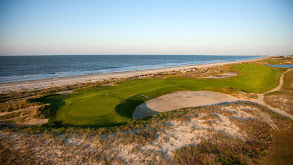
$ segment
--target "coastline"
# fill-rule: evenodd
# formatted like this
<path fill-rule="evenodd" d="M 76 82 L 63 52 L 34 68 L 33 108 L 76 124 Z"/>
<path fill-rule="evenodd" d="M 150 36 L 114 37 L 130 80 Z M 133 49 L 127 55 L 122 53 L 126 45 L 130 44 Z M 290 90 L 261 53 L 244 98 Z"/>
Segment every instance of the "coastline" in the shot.
<path fill-rule="evenodd" d="M 22 81 L 12 82 L 0 83 L 0 94 L 20 91 L 25 90 L 30 90 L 28 91 L 35 90 L 44 89 L 52 87 L 59 87 L 68 85 L 72 85 L 78 83 L 88 83 L 115 78 L 126 78 L 130 77 L 157 73 L 162 72 L 176 71 L 185 70 L 192 68 L 203 68 L 215 66 L 219 66 L 228 64 L 232 64 L 249 62 L 261 60 L 265 59 L 270 57 L 263 57 L 263 58 L 244 60 L 228 62 L 209 63 L 193 65 L 188 65 L 172 67 L 160 68 L 142 70 L 130 71 L 117 72 L 107 73 L 95 74 L 75 76 L 55 78 L 45 79 L 34 80 Z"/>

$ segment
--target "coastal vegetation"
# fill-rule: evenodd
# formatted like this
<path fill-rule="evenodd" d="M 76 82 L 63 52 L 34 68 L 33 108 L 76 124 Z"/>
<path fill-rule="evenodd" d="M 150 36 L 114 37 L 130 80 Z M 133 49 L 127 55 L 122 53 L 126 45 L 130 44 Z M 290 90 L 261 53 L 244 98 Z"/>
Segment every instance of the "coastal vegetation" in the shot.
<path fill-rule="evenodd" d="M 293 165 L 293 0 L 119 0 L 0 0 L 0 165 Z"/>
<path fill-rule="evenodd" d="M 217 164 L 260 164 L 278 156 L 279 155 L 273 155 L 266 157 L 268 150 L 274 153 L 287 151 L 282 148 L 278 147 L 271 148 L 274 139 L 281 141 L 287 137 L 281 136 L 284 132 L 279 130 L 287 130 L 292 129 L 292 123 L 289 119 L 279 115 L 262 106 L 255 103 L 247 102 L 241 102 L 223 105 L 219 105 L 191 108 L 186 108 L 168 112 L 160 113 L 142 120 L 136 119 L 124 125 L 109 127 L 92 128 L 70 127 L 53 127 L 48 124 L 41 127 L 21 127 L 15 128 L 11 127 L 1 128 L 2 132 L 0 142 L 0 163 L 8 163 L 16 162 L 20 164 L 26 163 L 33 164 L 45 163 L 54 164 L 58 163 L 71 164 L 97 163 L 108 164 Z M 281 133 L 279 137 L 277 133 Z M 274 137 L 270 136 L 274 133 Z"/>
<path fill-rule="evenodd" d="M 293 144 L 293 128 L 291 127 L 292 128 L 283 129 L 279 131 L 274 132 L 273 137 L 273 144 L 269 151 L 269 152 L 265 159 L 264 164 L 268 165 L 273 164 L 282 164 L 286 165 L 287 164 L 291 164 L 293 161 L 293 152 L 292 148 Z"/>
<path fill-rule="evenodd" d="M 112 86 L 103 87 L 99 86 L 75 90 L 76 93 L 65 95 L 57 95 L 42 97 L 38 99 L 32 99 L 32 102 L 50 103 L 50 105 L 43 109 L 43 114 L 51 120 L 60 121 L 65 124 L 83 126 L 110 126 L 125 123 L 131 121 L 132 117 L 131 116 L 136 106 L 150 99 L 179 90 L 191 90 L 195 91 L 200 90 L 204 90 L 226 92 L 233 92 L 233 90 L 227 90 L 227 89 L 241 90 L 245 92 L 250 92 L 259 93 L 267 91 L 277 86 L 279 82 L 279 78 L 285 69 L 268 67 L 269 66 L 250 64 L 239 64 L 233 66 L 231 69 L 240 73 L 238 76 L 222 79 L 199 79 L 187 78 L 169 77 L 162 79 L 139 79 L 127 80 Z M 95 103 L 99 101 L 99 105 Z"/>
<path fill-rule="evenodd" d="M 12 111 L 21 109 L 27 107 L 33 106 L 39 104 L 37 103 L 32 103 L 27 100 L 29 99 L 14 99 L 16 100 L 11 100 L 5 101 L 0 103 L 0 112 L 10 112 Z"/>
<path fill-rule="evenodd" d="M 270 93 L 265 95 L 264 100 L 266 103 L 267 104 L 275 108 L 279 108 L 288 113 L 292 115 L 293 115 L 293 101 L 292 103 L 293 97 L 293 88 L 292 84 L 293 80 L 293 70 L 292 70 L 285 74 L 284 79 L 284 83 L 281 89 L 281 90 Z"/>
<path fill-rule="evenodd" d="M 278 85 L 280 76 L 287 69 L 264 66 L 269 61 L 262 61 L 254 63 L 219 66 L 201 69 L 193 69 L 185 71 L 177 71 L 169 73 L 159 73 L 149 76 L 142 76 L 107 80 L 99 82 L 60 87 L 35 91 L 25 91 L 1 95 L 2 113 L 0 117 L 0 164 L 54 164 L 58 163 L 67 164 L 166 164 L 286 164 L 292 163 L 292 138 L 291 134 L 293 126 L 291 120 L 276 113 L 264 106 L 251 102 L 241 102 L 192 108 L 185 108 L 161 113 L 141 119 L 132 119 L 132 112 L 139 104 L 162 95 L 177 91 L 192 90 L 196 91 L 205 90 L 220 92 L 235 96 L 244 95 L 253 99 L 257 98 L 255 93 L 262 93 L 270 90 Z M 284 75 L 284 83 L 281 90 L 265 95 L 265 101 L 272 106 L 290 109 L 290 103 L 278 104 L 292 96 L 292 70 Z M 50 122 L 36 123 L 42 126 L 26 124 L 26 119 L 31 118 L 49 118 Z M 238 72 L 237 76 L 218 79 L 209 79 L 205 77 L 230 72 Z M 270 97 L 278 94 L 275 98 Z"/>

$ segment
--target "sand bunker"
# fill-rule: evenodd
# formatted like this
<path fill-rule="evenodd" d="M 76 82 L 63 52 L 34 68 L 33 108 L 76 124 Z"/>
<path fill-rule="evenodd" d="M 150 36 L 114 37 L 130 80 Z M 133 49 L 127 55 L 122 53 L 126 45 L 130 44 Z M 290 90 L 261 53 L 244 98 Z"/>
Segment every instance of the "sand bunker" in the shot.
<path fill-rule="evenodd" d="M 207 77 L 204 78 L 211 79 L 226 78 L 237 76 L 239 74 L 236 72 L 228 72 L 220 74 L 219 74 L 215 76 L 211 75 Z"/>
<path fill-rule="evenodd" d="M 164 112 L 183 108 L 192 107 L 203 106 L 217 104 L 227 102 L 234 102 L 239 100 L 229 95 L 228 95 L 216 92 L 204 91 L 179 91 L 177 92 L 176 92 L 161 96 L 157 98 L 148 101 L 136 107 L 135 111 L 133 113 L 132 117 L 137 118 L 141 118 L 159 113 L 160 112 Z"/>

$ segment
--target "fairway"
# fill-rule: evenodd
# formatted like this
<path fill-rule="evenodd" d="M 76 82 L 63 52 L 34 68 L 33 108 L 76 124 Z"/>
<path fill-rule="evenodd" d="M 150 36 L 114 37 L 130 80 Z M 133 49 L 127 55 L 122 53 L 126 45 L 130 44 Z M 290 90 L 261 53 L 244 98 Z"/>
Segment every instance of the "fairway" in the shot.
<path fill-rule="evenodd" d="M 223 87 L 228 87 L 241 90 L 252 93 L 261 93 L 270 90 L 278 85 L 280 76 L 284 71 L 286 69 L 274 68 L 262 65 L 243 64 L 239 64 L 232 67 L 240 72 L 239 76 L 221 79 L 203 79 L 181 78 L 159 79 L 137 79 L 124 82 L 112 87 L 92 87 L 81 89 L 77 93 L 66 95 L 58 95 L 42 98 L 38 101 L 50 103 L 46 110 L 49 114 L 48 117 L 52 120 L 60 121 L 67 124 L 72 125 L 101 126 L 107 126 L 116 125 L 128 122 L 132 120 L 132 114 L 136 106 L 148 100 L 140 94 L 142 94 L 152 99 L 171 92 L 188 90 L 193 91 L 197 91 L 201 90 L 223 92 Z M 107 93 L 109 97 L 106 96 Z"/>

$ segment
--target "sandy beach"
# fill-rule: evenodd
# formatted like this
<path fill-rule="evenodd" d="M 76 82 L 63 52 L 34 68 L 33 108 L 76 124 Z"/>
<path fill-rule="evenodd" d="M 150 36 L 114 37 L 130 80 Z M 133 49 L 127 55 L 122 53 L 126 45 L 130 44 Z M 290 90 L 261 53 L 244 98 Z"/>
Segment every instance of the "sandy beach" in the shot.
<path fill-rule="evenodd" d="M 66 77 L 56 78 L 45 79 L 35 80 L 23 81 L 3 83 L 0 83 L 0 94 L 5 93 L 14 92 L 24 90 L 35 90 L 48 88 L 53 87 L 59 87 L 68 85 L 72 85 L 78 83 L 84 83 L 93 82 L 110 79 L 113 78 L 124 78 L 143 75 L 159 73 L 160 72 L 178 71 L 182 71 L 187 70 L 193 68 L 203 68 L 221 65 L 241 63 L 262 60 L 269 57 L 266 57 L 257 59 L 228 62 L 210 63 L 206 64 L 190 65 L 173 67 L 152 69 L 132 71 L 120 72 L 108 73 L 96 74 L 77 76 Z"/>

